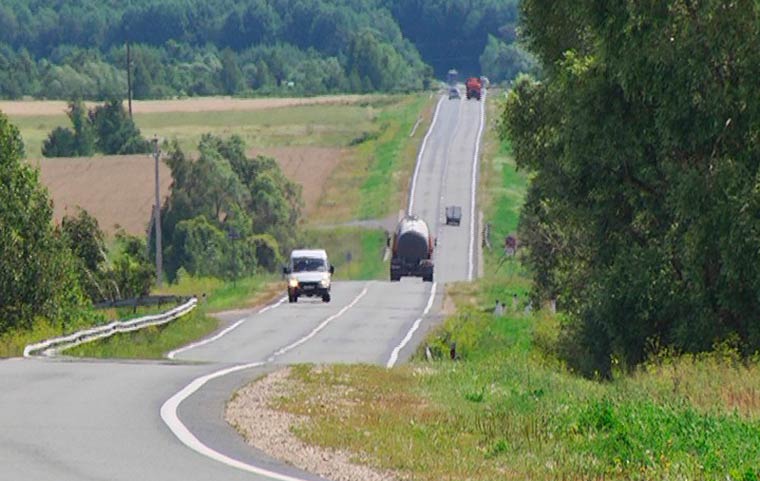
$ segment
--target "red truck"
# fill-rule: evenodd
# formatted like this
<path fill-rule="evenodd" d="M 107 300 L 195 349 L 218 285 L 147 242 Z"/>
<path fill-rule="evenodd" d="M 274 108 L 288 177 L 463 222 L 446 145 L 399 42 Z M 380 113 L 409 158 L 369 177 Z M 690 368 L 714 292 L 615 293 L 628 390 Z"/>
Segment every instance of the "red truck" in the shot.
<path fill-rule="evenodd" d="M 472 98 L 479 100 L 481 100 L 481 96 L 482 84 L 480 79 L 475 77 L 471 77 L 466 80 L 466 97 L 468 100 Z"/>

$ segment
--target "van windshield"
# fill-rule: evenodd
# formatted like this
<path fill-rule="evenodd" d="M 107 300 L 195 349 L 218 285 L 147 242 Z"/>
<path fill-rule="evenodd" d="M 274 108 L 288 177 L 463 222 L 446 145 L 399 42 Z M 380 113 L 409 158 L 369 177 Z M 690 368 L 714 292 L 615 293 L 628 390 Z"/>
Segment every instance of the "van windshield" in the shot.
<path fill-rule="evenodd" d="M 319 258 L 312 258 L 301 257 L 297 258 L 293 258 L 293 272 L 326 272 L 326 268 L 325 261 Z"/>

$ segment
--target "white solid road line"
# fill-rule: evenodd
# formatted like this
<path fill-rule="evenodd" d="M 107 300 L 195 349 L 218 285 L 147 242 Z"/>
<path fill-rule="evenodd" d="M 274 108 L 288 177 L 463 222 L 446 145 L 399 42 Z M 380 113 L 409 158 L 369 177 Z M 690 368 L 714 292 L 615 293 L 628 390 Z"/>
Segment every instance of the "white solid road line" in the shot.
<path fill-rule="evenodd" d="M 172 432 L 181 442 L 191 449 L 202 455 L 231 467 L 279 481 L 306 481 L 301 478 L 292 477 L 254 466 L 232 458 L 210 448 L 197 439 L 178 418 L 177 409 L 182 402 L 197 391 L 209 381 L 228 374 L 250 368 L 262 366 L 264 362 L 257 362 L 228 368 L 196 379 L 164 403 L 160 410 L 160 416 Z"/>
<path fill-rule="evenodd" d="M 474 262 L 475 231 L 476 219 L 475 215 L 476 209 L 477 187 L 478 172 L 480 149 L 480 145 L 484 128 L 485 120 L 485 108 L 487 92 L 484 88 L 481 102 L 480 123 L 475 146 L 475 150 L 473 160 L 471 190 L 470 234 L 468 271 L 468 280 L 473 281 Z"/>
<path fill-rule="evenodd" d="M 409 202 L 407 212 L 408 216 L 413 214 L 414 198 L 417 180 L 420 168 L 421 160 L 425 150 L 428 140 L 432 133 L 437 120 L 440 109 L 445 96 L 441 96 L 436 107 L 431 124 L 424 138 L 417 156 L 415 170 L 412 179 L 409 197 Z"/>
<path fill-rule="evenodd" d="M 386 365 L 387 368 L 392 368 L 395 364 L 397 362 L 400 351 L 408 344 L 419 327 L 423 318 L 427 315 L 431 308 L 435 297 L 437 283 L 432 283 L 431 290 L 428 302 L 421 316 L 415 320 L 412 326 L 398 346 L 394 348 Z"/>
<path fill-rule="evenodd" d="M 173 360 L 177 354 L 214 342 L 238 327 L 243 323 L 255 315 L 258 315 L 278 307 L 287 299 L 283 297 L 273 304 L 266 306 L 253 315 L 242 318 L 212 337 L 193 343 L 169 352 L 166 357 Z"/>
<path fill-rule="evenodd" d="M 256 362 L 231 367 L 197 378 L 163 404 L 160 410 L 160 414 L 162 419 L 172 432 L 181 442 L 191 449 L 202 455 L 231 467 L 280 481 L 307 481 L 302 479 L 281 474 L 258 467 L 232 458 L 210 448 L 195 437 L 180 420 L 177 414 L 177 409 L 182 402 L 196 392 L 209 381 L 235 372 L 264 365 L 273 362 L 275 358 L 295 348 L 312 338 L 334 320 L 341 316 L 358 302 L 368 292 L 369 284 L 352 301 L 338 312 L 327 318 L 308 334 L 297 341 L 278 350 L 264 362 Z M 284 302 L 284 298 L 277 303 L 266 307 L 258 312 L 262 313 L 278 306 Z M 245 320 L 244 318 L 226 330 L 228 332 Z M 227 333 L 223 331 L 217 338 Z M 211 338 L 206 342 L 212 342 L 215 338 Z"/>

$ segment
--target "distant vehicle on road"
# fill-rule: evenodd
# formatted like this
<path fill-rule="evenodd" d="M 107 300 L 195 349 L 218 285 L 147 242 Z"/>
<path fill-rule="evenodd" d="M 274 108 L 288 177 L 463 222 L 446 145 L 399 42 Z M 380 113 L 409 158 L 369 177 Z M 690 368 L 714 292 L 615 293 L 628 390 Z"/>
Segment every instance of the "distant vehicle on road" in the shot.
<path fill-rule="evenodd" d="M 329 262 L 326 251 L 322 249 L 298 249 L 292 251 L 288 265 L 283 268 L 283 272 L 287 277 L 287 285 L 288 299 L 290 303 L 297 302 L 299 297 L 303 296 L 312 297 L 321 297 L 324 302 L 330 302 L 331 276 L 334 272 L 334 268 Z"/>
<path fill-rule="evenodd" d="M 458 88 L 456 87 L 451 87 L 449 90 L 449 100 L 456 99 L 460 99 L 460 93 Z"/>
<path fill-rule="evenodd" d="M 460 206 L 449 206 L 445 208 L 446 224 L 449 225 L 453 225 L 458 226 L 460 225 L 462 212 Z"/>
<path fill-rule="evenodd" d="M 466 97 L 468 100 L 474 98 L 477 100 L 481 100 L 482 83 L 480 79 L 475 77 L 469 77 L 466 82 Z"/>
<path fill-rule="evenodd" d="M 447 74 L 447 83 L 451 86 L 455 86 L 458 81 L 458 74 L 457 70 L 453 69 L 450 69 Z"/>
<path fill-rule="evenodd" d="M 399 281 L 401 277 L 421 277 L 426 282 L 432 282 L 434 274 L 433 253 L 435 243 L 431 236 L 427 224 L 421 219 L 415 216 L 405 216 L 398 224 L 392 239 L 392 256 L 390 264 L 390 281 Z"/>

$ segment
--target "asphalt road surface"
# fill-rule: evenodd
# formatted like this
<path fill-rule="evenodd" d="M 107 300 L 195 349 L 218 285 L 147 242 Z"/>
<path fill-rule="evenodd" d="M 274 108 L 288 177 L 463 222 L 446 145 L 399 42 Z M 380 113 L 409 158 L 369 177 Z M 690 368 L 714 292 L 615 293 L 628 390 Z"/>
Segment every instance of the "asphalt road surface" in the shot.
<path fill-rule="evenodd" d="M 334 283 L 331 303 L 302 298 L 295 305 L 283 301 L 235 322 L 222 333 L 192 347 L 172 353 L 173 361 L 145 362 L 21 359 L 0 361 L 0 481 L 73 481 L 270 480 L 320 480 L 250 449 L 222 419 L 224 404 L 234 389 L 282 364 L 305 362 L 361 362 L 392 365 L 409 357 L 436 316 L 443 282 L 465 280 L 477 274 L 478 226 L 472 224 L 473 172 L 476 147 L 481 129 L 481 102 L 443 99 L 437 105 L 437 113 L 421 154 L 410 207 L 411 211 L 427 221 L 438 242 L 435 258 L 435 285 L 412 277 L 396 283 L 380 281 Z M 445 226 L 444 207 L 458 204 L 464 213 L 460 227 Z"/>

